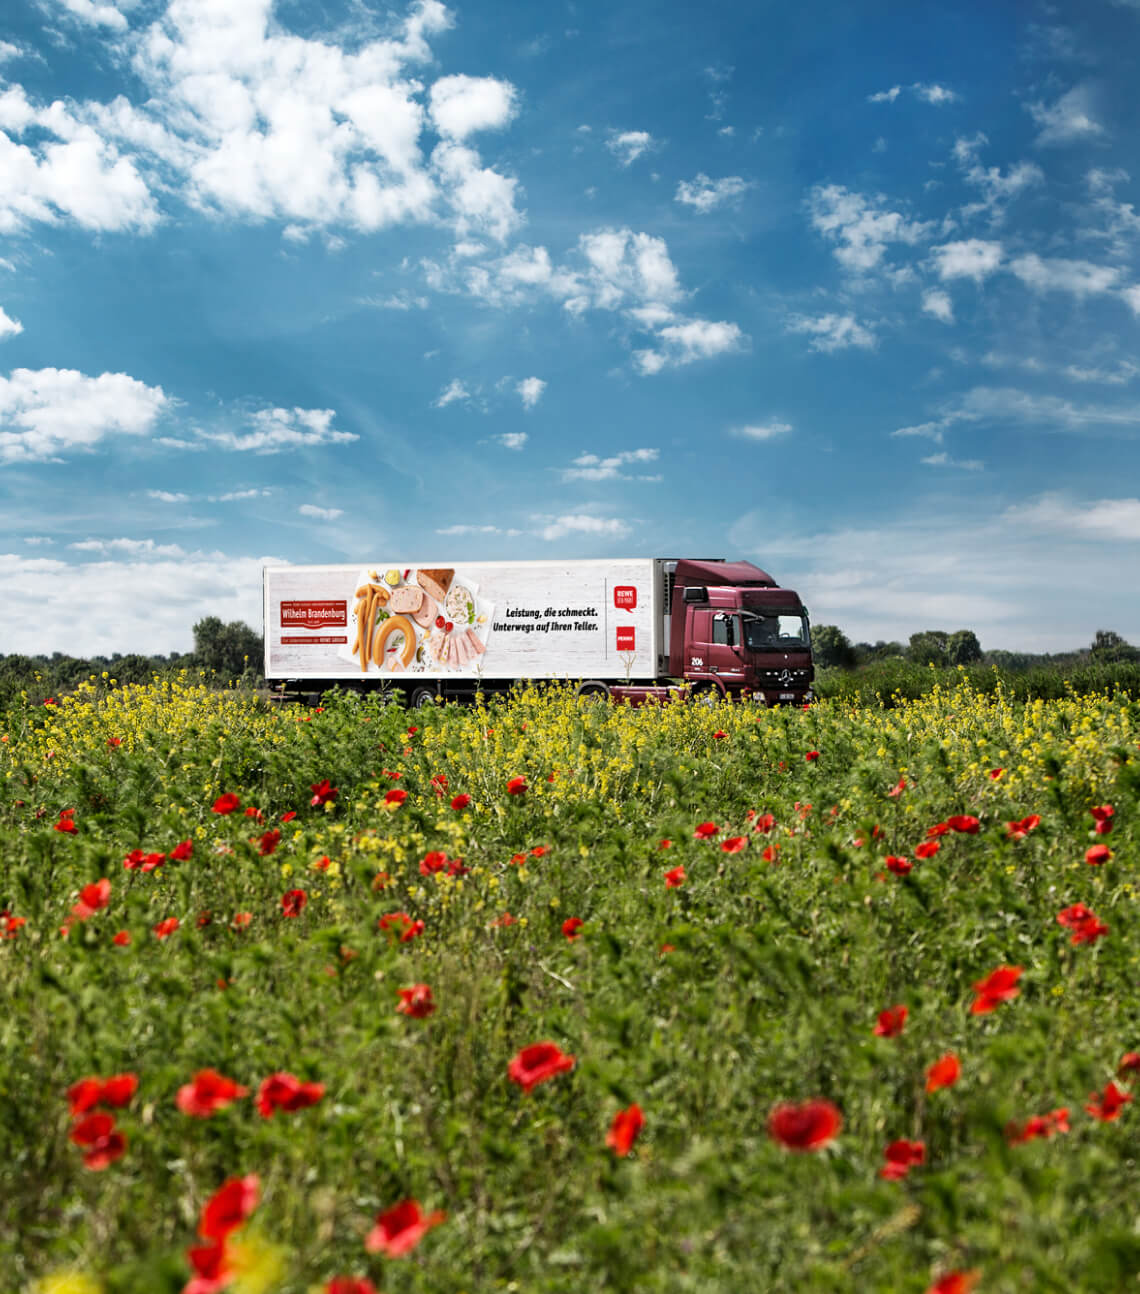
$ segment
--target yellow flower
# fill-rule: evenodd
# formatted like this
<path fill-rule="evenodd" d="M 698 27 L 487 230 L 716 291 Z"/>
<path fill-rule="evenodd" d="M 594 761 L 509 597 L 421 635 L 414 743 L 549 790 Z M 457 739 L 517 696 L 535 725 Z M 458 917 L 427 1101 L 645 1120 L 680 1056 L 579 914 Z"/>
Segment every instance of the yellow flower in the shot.
<path fill-rule="evenodd" d="M 32 1288 L 34 1294 L 102 1294 L 103 1284 L 86 1273 L 74 1270 L 62 1270 L 44 1276 Z"/>

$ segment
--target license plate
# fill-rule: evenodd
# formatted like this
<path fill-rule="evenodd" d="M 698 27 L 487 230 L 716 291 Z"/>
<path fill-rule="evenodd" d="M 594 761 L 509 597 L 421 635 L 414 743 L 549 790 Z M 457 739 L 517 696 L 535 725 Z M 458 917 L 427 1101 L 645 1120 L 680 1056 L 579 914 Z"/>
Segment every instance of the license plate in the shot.
<path fill-rule="evenodd" d="M 779 695 L 779 701 L 795 701 L 795 694 L 790 692 L 781 692 Z"/>

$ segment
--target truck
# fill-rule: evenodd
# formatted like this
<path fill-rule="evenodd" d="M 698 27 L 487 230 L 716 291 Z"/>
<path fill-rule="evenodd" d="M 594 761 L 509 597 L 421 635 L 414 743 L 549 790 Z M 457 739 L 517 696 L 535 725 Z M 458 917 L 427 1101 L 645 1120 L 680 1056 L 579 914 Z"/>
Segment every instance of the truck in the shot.
<path fill-rule="evenodd" d="M 478 689 L 501 692 L 520 680 L 563 680 L 575 684 L 579 695 L 635 704 L 688 697 L 711 701 L 725 697 L 767 705 L 808 703 L 814 676 L 808 612 L 795 591 L 780 587 L 770 574 L 749 562 L 714 559 L 635 558 L 582 560 L 379 562 L 360 565 L 266 566 L 263 572 L 265 679 L 277 695 L 311 700 L 334 687 L 364 689 L 385 685 L 398 689 L 414 708 L 443 699 L 469 700 Z"/>

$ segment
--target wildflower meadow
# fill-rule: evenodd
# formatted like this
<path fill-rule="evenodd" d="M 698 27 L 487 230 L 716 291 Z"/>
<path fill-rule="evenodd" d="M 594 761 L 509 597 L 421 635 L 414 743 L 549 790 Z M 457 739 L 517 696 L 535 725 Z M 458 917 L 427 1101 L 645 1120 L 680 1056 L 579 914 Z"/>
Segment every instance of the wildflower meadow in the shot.
<path fill-rule="evenodd" d="M 1140 921 L 1136 913 L 1140 703 L 1104 693 L 1032 701 L 960 681 L 890 707 L 837 697 L 801 710 L 681 702 L 637 710 L 577 702 L 568 687 L 532 688 L 469 706 L 407 711 L 383 695 L 328 694 L 320 707 L 278 707 L 187 675 L 126 686 L 95 676 L 67 697 L 18 698 L 0 714 L 0 1287 L 25 1294 L 328 1294 L 631 1291 L 1055 1291 L 1133 1289 L 1139 1276 Z"/>

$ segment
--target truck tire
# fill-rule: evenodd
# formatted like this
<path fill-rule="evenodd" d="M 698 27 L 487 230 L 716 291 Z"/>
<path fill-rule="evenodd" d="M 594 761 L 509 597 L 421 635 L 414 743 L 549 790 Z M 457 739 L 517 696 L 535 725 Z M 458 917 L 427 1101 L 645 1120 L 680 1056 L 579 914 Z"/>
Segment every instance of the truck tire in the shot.
<path fill-rule="evenodd" d="M 425 708 L 434 705 L 436 697 L 435 689 L 423 686 L 419 686 L 412 689 L 409 700 L 409 707 L 415 709 Z"/>
<path fill-rule="evenodd" d="M 576 694 L 578 698 L 593 701 L 607 700 L 610 695 L 610 690 L 607 684 L 598 680 L 588 680 L 583 682 L 578 686 Z"/>

